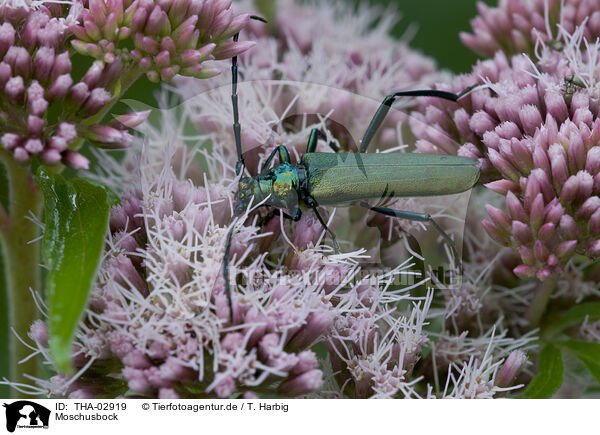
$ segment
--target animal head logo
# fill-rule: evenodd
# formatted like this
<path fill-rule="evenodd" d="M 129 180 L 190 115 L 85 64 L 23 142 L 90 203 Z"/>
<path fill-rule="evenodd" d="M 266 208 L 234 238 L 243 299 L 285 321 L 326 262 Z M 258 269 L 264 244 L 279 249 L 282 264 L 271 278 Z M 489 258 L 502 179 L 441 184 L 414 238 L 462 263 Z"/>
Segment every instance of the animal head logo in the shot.
<path fill-rule="evenodd" d="M 9 432 L 14 432 L 17 426 L 29 428 L 48 428 L 51 411 L 43 406 L 31 401 L 22 400 L 7 404 L 2 404 L 6 409 L 6 427 Z"/>

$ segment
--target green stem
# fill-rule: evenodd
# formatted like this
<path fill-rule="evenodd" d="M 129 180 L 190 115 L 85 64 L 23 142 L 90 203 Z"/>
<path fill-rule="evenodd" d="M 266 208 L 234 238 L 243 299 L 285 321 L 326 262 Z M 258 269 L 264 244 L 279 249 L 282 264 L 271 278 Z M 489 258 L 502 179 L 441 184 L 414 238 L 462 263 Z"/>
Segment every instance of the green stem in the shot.
<path fill-rule="evenodd" d="M 555 289 L 559 276 L 555 273 L 539 283 L 535 291 L 534 297 L 526 313 L 526 319 L 528 322 L 528 329 L 533 329 L 538 326 L 545 312 L 551 295 Z"/>
<path fill-rule="evenodd" d="M 38 187 L 34 182 L 29 166 L 25 167 L 20 166 L 9 156 L 0 153 L 1 159 L 6 167 L 6 175 L 9 183 L 10 209 L 0 229 L 0 242 L 3 250 L 7 291 L 8 323 L 22 339 L 27 339 L 27 334 L 33 322 L 39 315 L 29 289 L 40 292 L 40 255 L 39 242 L 27 243 L 39 237 L 41 232 L 39 226 L 25 218 L 31 212 L 36 216 L 40 216 L 43 199 Z M 20 342 L 12 331 L 9 335 L 10 381 L 17 382 L 32 383 L 22 375 L 38 376 L 38 362 L 35 357 L 21 364 L 17 363 L 32 352 Z"/>

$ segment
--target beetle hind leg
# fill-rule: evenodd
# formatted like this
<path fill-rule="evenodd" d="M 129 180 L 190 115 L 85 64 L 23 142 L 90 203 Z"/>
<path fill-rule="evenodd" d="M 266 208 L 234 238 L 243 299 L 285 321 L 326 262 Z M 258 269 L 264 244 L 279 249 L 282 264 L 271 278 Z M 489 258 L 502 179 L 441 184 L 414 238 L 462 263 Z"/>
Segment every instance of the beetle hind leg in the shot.
<path fill-rule="evenodd" d="M 458 268 L 459 276 L 463 277 L 463 265 L 454 241 L 439 225 L 428 213 L 421 213 L 399 210 L 382 207 L 374 207 L 365 202 L 361 202 L 360 205 L 373 211 L 382 214 L 393 217 L 415 221 L 422 222 L 426 222 L 432 225 L 441 236 L 449 247 L 451 251 Z"/>

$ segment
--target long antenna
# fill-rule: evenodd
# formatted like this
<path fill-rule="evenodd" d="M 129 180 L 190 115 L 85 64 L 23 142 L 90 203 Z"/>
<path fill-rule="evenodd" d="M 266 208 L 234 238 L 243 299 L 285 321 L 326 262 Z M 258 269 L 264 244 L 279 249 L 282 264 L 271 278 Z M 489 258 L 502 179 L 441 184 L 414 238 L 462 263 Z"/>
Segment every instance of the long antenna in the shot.
<path fill-rule="evenodd" d="M 238 68 L 237 64 L 238 60 L 238 55 L 232 57 L 232 65 L 231 69 L 232 73 L 232 96 L 231 94 L 233 113 L 233 126 L 236 149 L 238 160 L 236 166 L 236 175 L 239 175 L 243 169 L 245 165 L 242 151 L 241 136 L 241 127 L 239 121 L 239 113 L 237 89 L 238 75 Z M 267 23 L 267 21 L 262 17 L 251 15 L 250 18 L 251 19 Z M 239 31 L 233 37 L 233 41 L 237 42 L 239 38 Z"/>
<path fill-rule="evenodd" d="M 237 93 L 238 69 L 237 64 L 237 56 L 232 57 L 232 96 L 231 94 L 233 113 L 233 129 L 238 160 L 236 166 L 236 175 L 239 175 L 245 165 L 242 152 L 241 137 L 241 127 L 239 121 L 238 96 Z M 233 41 L 237 43 L 239 36 L 239 32 L 233 36 Z"/>
<path fill-rule="evenodd" d="M 371 121 L 362 139 L 359 152 L 364 154 L 375 134 L 383 122 L 391 107 L 395 100 L 399 97 L 434 97 L 456 102 L 461 98 L 465 96 L 480 86 L 479 83 L 466 88 L 458 94 L 440 90 L 419 90 L 396 92 L 385 97 Z"/>
<path fill-rule="evenodd" d="M 225 282 L 225 293 L 226 293 L 229 311 L 229 316 L 230 324 L 233 324 L 233 311 L 232 298 L 229 280 L 229 258 L 232 238 L 233 234 L 234 226 L 234 222 L 233 222 L 227 234 L 225 250 L 223 264 L 223 275 Z"/>
<path fill-rule="evenodd" d="M 238 160 L 236 166 L 236 175 L 240 175 L 245 167 L 242 150 L 241 137 L 241 127 L 239 121 L 239 113 L 237 89 L 238 76 L 237 55 L 232 58 L 232 91 L 233 127 L 236 149 Z M 231 245 L 235 223 L 235 219 L 239 216 L 238 208 L 236 204 L 230 229 L 227 234 L 223 264 L 223 275 L 225 282 L 225 292 L 228 303 L 230 324 L 233 324 L 233 308 L 231 290 L 229 280 L 229 258 Z M 268 22 L 262 17 L 251 15 L 249 18 L 266 23 Z M 237 42 L 239 38 L 239 31 L 233 37 L 233 41 Z"/>

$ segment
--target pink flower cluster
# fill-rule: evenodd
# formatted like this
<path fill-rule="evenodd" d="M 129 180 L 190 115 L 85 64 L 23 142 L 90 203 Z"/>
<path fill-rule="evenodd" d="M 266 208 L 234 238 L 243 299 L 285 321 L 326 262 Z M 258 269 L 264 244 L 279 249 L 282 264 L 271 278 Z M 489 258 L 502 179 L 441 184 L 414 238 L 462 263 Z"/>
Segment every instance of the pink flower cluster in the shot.
<path fill-rule="evenodd" d="M 37 379 L 34 390 L 50 396 L 81 398 L 122 396 L 176 398 L 255 396 L 262 395 L 336 397 L 426 397 L 445 394 L 431 392 L 432 372 L 422 379 L 423 352 L 431 342 L 426 327 L 431 316 L 432 290 L 424 298 L 409 294 L 413 286 L 398 286 L 393 280 L 406 272 L 406 265 L 360 275 L 362 250 L 347 252 L 338 257 L 325 255 L 332 249 L 325 245 L 321 225 L 306 215 L 291 229 L 296 236 L 288 238 L 289 227 L 276 217 L 259 227 L 259 210 L 250 210 L 238 221 L 231 221 L 233 195 L 237 186 L 232 157 L 226 157 L 231 140 L 215 140 L 211 153 L 191 153 L 184 147 L 183 128 L 196 108 L 190 106 L 178 125 L 171 116 L 180 111 L 165 111 L 156 128 L 142 123 L 146 146 L 143 156 L 132 153 L 126 164 L 102 160 L 104 170 L 115 169 L 106 178 L 115 186 L 128 186 L 120 204 L 112 209 L 105 259 L 85 317 L 80 324 L 73 351 L 73 365 L 78 369 L 76 377 L 56 376 L 47 381 Z M 512 347 L 524 347 L 532 339 L 494 341 L 485 336 L 476 346 L 456 344 L 459 353 L 442 375 L 454 376 L 455 386 L 447 395 L 462 396 L 465 383 L 481 382 L 481 397 L 491 397 L 512 385 L 494 386 L 494 379 Z M 231 324 L 222 271 L 224 247 L 230 225 L 235 227 L 231 250 L 233 320 Z M 47 355 L 47 329 L 38 321 L 29 333 L 40 353 Z M 317 359 L 315 343 L 322 343 L 329 351 L 325 359 Z M 472 358 L 483 356 L 488 348 L 485 364 Z M 201 157 L 206 162 L 200 167 L 195 166 Z M 201 144 L 209 137 L 199 136 Z"/>
<path fill-rule="evenodd" d="M 102 0 L 44 3 L 37 8 L 6 1 L 0 8 L 0 123 L 2 127 L 1 144 L 19 162 L 25 164 L 35 156 L 45 164 L 61 163 L 76 169 L 88 168 L 89 160 L 77 151 L 85 139 L 97 146 L 107 148 L 123 148 L 131 145 L 129 130 L 144 121 L 148 113 L 132 113 L 118 118 L 104 125 L 101 120 L 132 83 L 144 73 L 152 80 L 170 80 L 176 73 L 205 78 L 219 72 L 202 61 L 231 57 L 248 49 L 253 43 L 232 41 L 231 37 L 247 23 L 248 15 L 234 15 L 228 1 L 173 2 Z M 80 80 L 72 70 L 72 56 L 75 51 L 95 59 Z M 127 48 L 132 41 L 135 49 Z"/>
<path fill-rule="evenodd" d="M 68 382 L 67 390 L 60 393 L 72 397 L 119 396 L 128 390 L 140 397 L 181 398 L 202 397 L 229 397 L 239 391 L 251 396 L 256 392 L 270 391 L 286 397 L 305 394 L 319 388 L 323 382 L 316 355 L 308 348 L 331 324 L 335 311 L 315 288 L 302 288 L 299 282 L 279 283 L 248 282 L 244 292 L 234 294 L 234 323 L 229 325 L 229 313 L 220 264 L 223 253 L 222 243 L 231 211 L 228 205 L 231 191 L 222 183 L 201 187 L 175 179 L 172 173 L 163 173 L 160 179 L 124 195 L 122 203 L 111 212 L 111 233 L 106 260 L 101 270 L 98 287 L 91 300 L 87 318 L 82 324 L 74 351 L 74 363 L 78 370 L 89 364 L 86 372 L 71 383 L 65 378 L 55 378 L 53 390 L 55 394 Z M 245 227 L 233 237 L 232 254 L 237 258 L 248 256 L 256 247 L 257 227 Z M 108 370 L 113 376 L 99 382 L 93 374 L 98 370 Z M 269 270 L 257 263 L 254 273 L 262 272 L 266 278 Z M 35 339 L 38 346 L 48 346 L 43 341 Z"/>
<path fill-rule="evenodd" d="M 557 25 L 561 26 L 567 33 L 573 33 L 579 25 L 583 27 L 583 36 L 589 41 L 595 40 L 600 34 L 600 13 L 596 0 L 534 0 L 525 2 L 518 0 L 500 0 L 497 7 L 491 7 L 482 2 L 478 2 L 477 7 L 480 14 L 472 20 L 473 34 L 461 31 L 460 38 L 464 44 L 483 57 L 491 57 L 500 50 L 509 55 L 525 52 L 532 55 L 537 43 L 546 43 L 558 49 L 562 49 L 563 43 L 558 36 L 559 31 Z"/>
<path fill-rule="evenodd" d="M 560 38 L 564 47 L 559 50 L 543 43 L 539 45 L 539 57 L 535 58 L 519 55 L 509 58 L 502 52 L 497 52 L 493 59 L 479 62 L 470 74 L 459 77 L 451 89 L 458 90 L 469 84 L 480 83 L 484 85 L 456 105 L 430 99 L 422 104 L 422 113 L 414 116 L 413 130 L 418 137 L 417 148 L 423 152 L 456 153 L 480 159 L 486 187 L 506 197 L 507 213 L 494 206 L 486 206 L 491 220 L 482 222 L 489 235 L 502 244 L 513 247 L 520 255 L 522 263 L 513 270 L 520 277 L 536 277 L 543 279 L 561 272 L 568 261 L 577 253 L 593 258 L 600 256 L 600 178 L 600 122 L 598 118 L 598 97 L 595 86 L 598 79 L 598 45 L 583 42 L 584 29 L 580 27 L 572 35 L 561 29 Z"/>
<path fill-rule="evenodd" d="M 49 122 L 49 114 L 63 106 L 67 113 L 85 113 L 86 117 L 97 114 L 111 97 L 108 91 L 97 82 L 89 83 L 89 74 L 80 83 L 74 83 L 71 73 L 72 68 L 70 53 L 63 47 L 68 33 L 64 7 L 57 3 L 34 10 L 23 7 L 13 8 L 4 4 L 0 13 L 3 18 L 0 28 L 0 95 L 4 106 L 0 114 L 3 133 L 0 140 L 7 151 L 11 152 L 17 161 L 25 163 L 33 156 L 38 156 L 45 164 L 55 164 L 61 162 L 76 169 L 87 168 L 88 160 L 68 146 L 75 141 L 79 133 L 71 117 L 65 116 L 60 123 Z M 120 72 L 114 70 L 104 73 L 114 80 Z"/>
<path fill-rule="evenodd" d="M 241 55 L 239 69 L 240 81 L 273 80 L 289 80 L 297 83 L 323 85 L 318 91 L 311 92 L 311 98 L 300 99 L 291 111 L 328 115 L 332 122 L 328 125 L 342 148 L 353 149 L 365 130 L 372 115 L 383 98 L 394 91 L 430 87 L 438 81 L 445 79 L 446 75 L 437 71 L 433 60 L 410 48 L 406 43 L 391 36 L 390 32 L 399 20 L 400 14 L 392 8 L 359 5 L 355 11 L 343 1 L 337 0 L 317 3 L 283 0 L 278 3 L 273 34 L 268 33 L 264 23 L 253 20 L 239 37 L 254 40 L 260 48 Z M 382 148 L 403 143 L 396 127 L 406 115 L 401 110 L 392 110 L 388 119 L 373 142 Z M 185 99 L 217 84 L 227 87 L 230 74 L 223 74 L 216 78 L 198 83 L 189 79 L 178 80 L 176 92 Z M 278 105 L 290 104 L 297 95 L 296 88 L 279 97 Z M 263 144 L 266 140 L 249 137 L 243 141 L 246 151 Z M 396 105 L 396 109 L 412 107 L 417 103 L 412 99 L 404 99 Z M 260 15 L 252 3 L 248 1 L 239 5 L 243 10 Z M 291 119 L 287 122 L 300 129 L 299 118 Z M 247 127 L 241 133 L 249 135 Z M 352 98 L 353 94 L 364 98 Z M 227 65 L 221 65 L 224 71 Z"/>
<path fill-rule="evenodd" d="M 143 71 L 151 81 L 168 81 L 178 74 L 200 78 L 211 77 L 219 72 L 202 62 L 209 59 L 225 59 L 239 54 L 255 44 L 251 42 L 233 42 L 232 37 L 246 25 L 249 19 L 247 14 L 236 15 L 231 9 L 231 0 L 219 1 L 204 1 L 174 0 L 157 2 L 150 0 L 86 0 L 87 7 L 82 10 L 81 24 L 71 24 L 68 29 L 76 36 L 71 45 L 81 54 L 93 57 L 110 65 L 120 58 L 125 62 L 133 61 L 135 65 Z M 133 41 L 134 48 L 130 50 L 127 46 L 127 40 Z"/>
<path fill-rule="evenodd" d="M 206 91 L 216 80 L 177 80 L 175 91 L 188 100 L 178 108 L 158 112 L 137 128 L 144 136 L 143 147 L 129 149 L 126 160 L 117 162 L 104 151 L 95 150 L 104 172 L 100 179 L 123 193 L 121 204 L 112 210 L 106 252 L 89 308 L 79 326 L 72 357 L 78 373 L 70 378 L 59 374 L 48 381 L 37 379 L 33 391 L 52 396 L 87 397 L 116 397 L 130 391 L 134 397 L 190 398 L 203 397 L 254 397 L 263 395 L 361 398 L 492 397 L 515 388 L 514 380 L 527 361 L 523 352 L 531 347 L 532 336 L 509 337 L 505 325 L 514 326 L 514 319 L 504 322 L 500 293 L 489 292 L 490 268 L 473 269 L 467 290 L 442 288 L 445 299 L 427 287 L 429 278 L 417 275 L 402 243 L 381 244 L 377 229 L 366 227 L 366 221 L 387 234 L 397 222 L 368 215 L 338 217 L 344 210 L 319 209 L 336 233 L 343 253 L 335 254 L 320 223 L 306 212 L 296 224 L 284 220 L 255 204 L 240 217 L 232 220 L 232 206 L 238 183 L 232 125 L 230 75 L 217 78 L 223 87 Z M 242 56 L 240 70 L 246 80 L 285 78 L 280 81 L 238 83 L 243 145 L 259 152 L 246 152 L 246 169 L 253 175 L 276 144 L 286 144 L 294 160 L 304 151 L 310 130 L 316 127 L 342 147 L 348 145 L 344 127 L 359 139 L 382 97 L 395 90 L 426 87 L 439 77 L 431 61 L 413 52 L 387 35 L 393 17 L 365 8 L 355 14 L 343 8 L 344 3 L 299 3 L 286 0 L 277 6 L 278 36 L 262 36 L 255 56 Z M 223 275 L 223 257 L 228 232 L 233 226 L 230 269 L 234 321 L 230 321 Z M 497 248 L 492 242 L 482 246 L 474 235 L 467 244 L 480 263 L 494 264 Z M 396 146 L 401 142 L 400 117 L 392 115 L 381 135 Z M 40 352 L 47 356 L 47 331 L 43 323 L 35 323 L 30 334 Z M 320 28 L 342 41 L 306 37 Z M 115 44 L 96 61 L 108 62 L 118 51 Z M 434 334 L 432 322 L 443 316 L 443 330 Z M 482 320 L 476 311 L 483 306 L 491 314 Z M 253 33 L 265 32 L 262 23 L 252 23 Z M 329 151 L 325 141 L 319 140 L 319 150 Z M 354 92 L 374 98 L 352 98 Z M 333 98 L 334 114 L 326 106 Z M 379 261 L 392 267 L 372 267 Z"/>

